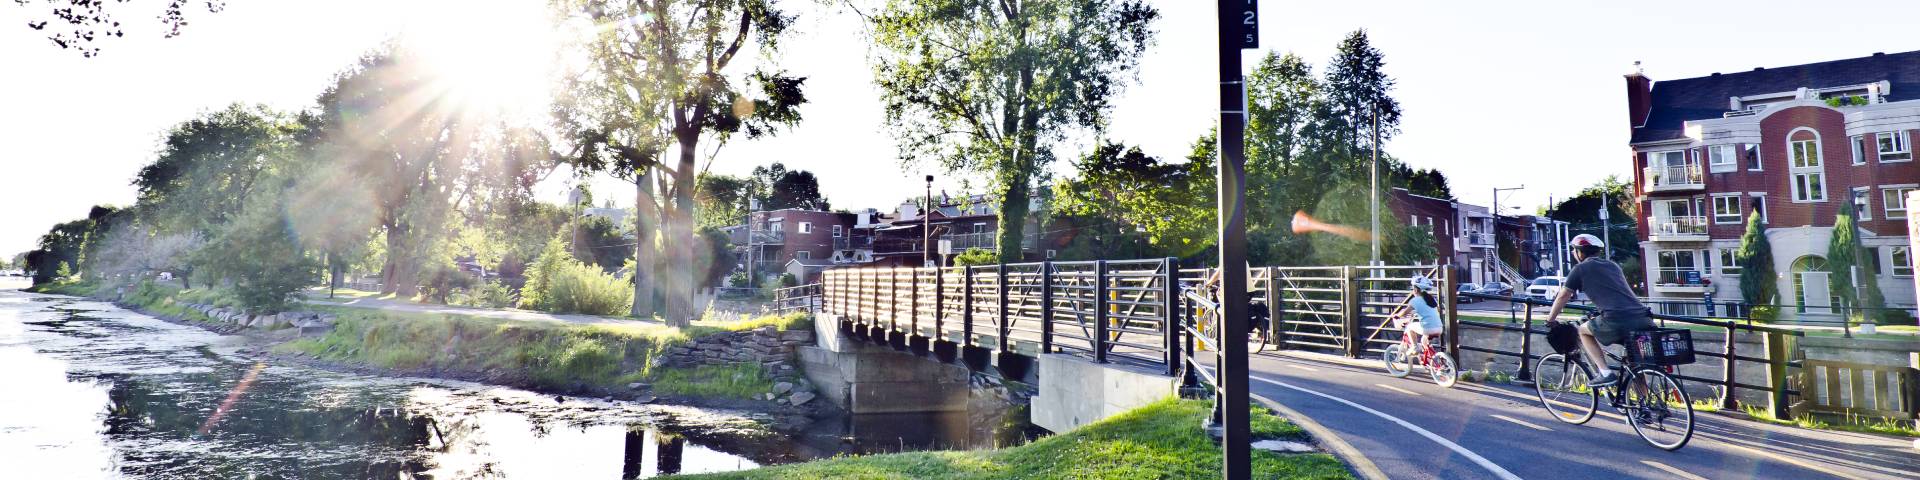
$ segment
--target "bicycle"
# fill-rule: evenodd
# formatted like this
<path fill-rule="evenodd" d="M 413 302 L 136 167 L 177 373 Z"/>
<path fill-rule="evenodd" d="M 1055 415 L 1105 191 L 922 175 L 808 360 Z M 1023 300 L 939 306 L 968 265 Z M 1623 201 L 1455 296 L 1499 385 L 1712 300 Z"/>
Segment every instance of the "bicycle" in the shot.
<path fill-rule="evenodd" d="M 1249 354 L 1263 352 L 1270 344 L 1269 328 L 1270 324 L 1270 316 L 1267 305 L 1263 302 L 1254 301 L 1249 303 L 1248 312 L 1248 324 L 1247 341 L 1249 346 L 1248 350 Z M 1205 304 L 1199 304 L 1195 306 L 1197 317 L 1203 320 L 1199 320 L 1197 327 L 1202 334 L 1212 338 L 1218 338 L 1217 332 L 1222 329 L 1219 325 L 1221 316 L 1215 314 L 1216 310 Z"/>
<path fill-rule="evenodd" d="M 1581 361 L 1581 353 L 1578 349 L 1568 354 L 1552 353 L 1539 359 L 1534 370 L 1536 393 L 1543 406 L 1559 421 L 1576 425 L 1584 424 L 1596 414 L 1599 397 L 1605 395 L 1613 409 L 1622 415 L 1631 428 L 1644 440 L 1658 448 L 1669 451 L 1677 450 L 1687 444 L 1693 432 L 1693 410 L 1691 400 L 1679 383 L 1665 372 L 1668 367 L 1639 363 L 1605 351 L 1616 371 L 1629 373 L 1620 375 L 1620 380 L 1610 385 L 1588 388 L 1587 383 L 1592 376 L 1587 362 Z M 1596 315 L 1590 312 L 1584 318 L 1591 321 Z"/>
<path fill-rule="evenodd" d="M 1382 356 L 1382 360 L 1388 373 L 1394 378 L 1403 378 L 1410 374 L 1414 363 L 1426 368 L 1431 378 L 1442 388 L 1450 388 L 1458 381 L 1457 365 L 1450 355 L 1434 347 L 1433 341 L 1414 342 L 1413 335 L 1402 334 L 1400 344 L 1389 346 Z M 1395 326 L 1404 330 L 1406 322 L 1413 321 L 1407 317 L 1396 317 Z M 1410 357 L 1406 352 L 1415 351 L 1419 353 Z"/>

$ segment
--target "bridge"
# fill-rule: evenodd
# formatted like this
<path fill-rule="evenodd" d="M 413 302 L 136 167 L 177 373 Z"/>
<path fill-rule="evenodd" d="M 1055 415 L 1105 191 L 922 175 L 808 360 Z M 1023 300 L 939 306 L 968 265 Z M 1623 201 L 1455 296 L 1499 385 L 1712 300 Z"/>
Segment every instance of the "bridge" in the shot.
<path fill-rule="evenodd" d="M 1603 405 L 1602 417 L 1584 425 L 1562 424 L 1541 408 L 1528 381 L 1533 361 L 1544 353 L 1541 301 L 1493 296 L 1525 305 L 1524 314 L 1508 321 L 1460 316 L 1450 268 L 1426 266 L 1250 267 L 1246 286 L 1266 312 L 1268 349 L 1248 355 L 1251 395 L 1307 427 L 1323 445 L 1368 478 L 1748 478 L 1763 473 L 1772 478 L 1909 478 L 1920 469 L 1920 453 L 1910 441 L 1866 434 L 1802 429 L 1697 413 L 1694 441 L 1675 453 L 1651 448 Z M 1212 273 L 1169 259 L 1027 263 L 935 268 L 875 268 L 828 270 L 804 303 L 817 307 L 819 326 L 852 341 L 919 361 L 1033 381 L 1040 391 L 1032 406 L 1036 424 L 1059 432 L 1174 392 L 1218 385 L 1222 335 L 1203 298 L 1185 292 Z M 1804 358 L 1797 331 L 1709 319 L 1659 315 L 1661 322 L 1694 329 L 1702 361 L 1674 372 L 1702 409 L 1736 410 L 1747 405 L 1783 419 L 1810 413 L 1875 414 L 1912 421 L 1916 414 L 1914 369 Z M 1397 330 L 1386 326 L 1389 313 L 1405 303 L 1409 278 L 1417 274 L 1438 278 L 1442 313 L 1448 324 L 1445 349 L 1469 368 L 1512 374 L 1515 384 L 1463 382 L 1453 388 L 1383 375 L 1376 354 L 1399 340 Z"/>

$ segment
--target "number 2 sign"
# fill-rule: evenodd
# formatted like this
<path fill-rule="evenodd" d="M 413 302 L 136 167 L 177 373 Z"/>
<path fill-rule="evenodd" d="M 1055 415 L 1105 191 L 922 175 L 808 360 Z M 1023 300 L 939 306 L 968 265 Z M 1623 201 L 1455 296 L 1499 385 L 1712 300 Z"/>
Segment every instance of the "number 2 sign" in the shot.
<path fill-rule="evenodd" d="M 1244 0 L 1240 13 L 1241 24 L 1241 49 L 1253 49 L 1258 48 L 1258 21 L 1256 0 Z"/>

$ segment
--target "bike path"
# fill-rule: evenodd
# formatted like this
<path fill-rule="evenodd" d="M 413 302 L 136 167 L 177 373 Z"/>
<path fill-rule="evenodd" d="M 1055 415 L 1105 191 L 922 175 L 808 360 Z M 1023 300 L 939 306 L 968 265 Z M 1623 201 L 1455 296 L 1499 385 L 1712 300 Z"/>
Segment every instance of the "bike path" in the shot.
<path fill-rule="evenodd" d="M 1617 479 L 1621 478 L 1688 479 L 1778 478 L 1783 479 L 1853 479 L 1920 478 L 1920 453 L 1908 439 L 1844 432 L 1814 431 L 1728 418 L 1713 413 L 1696 413 L 1694 438 L 1686 447 L 1671 453 L 1646 444 L 1604 403 L 1596 417 L 1584 425 L 1562 424 L 1539 406 L 1530 388 L 1461 383 L 1450 389 L 1439 388 L 1418 369 L 1406 379 L 1389 378 L 1377 365 L 1339 363 L 1257 353 L 1252 360 L 1253 378 L 1251 392 L 1276 401 L 1315 420 L 1361 452 L 1390 479 Z"/>

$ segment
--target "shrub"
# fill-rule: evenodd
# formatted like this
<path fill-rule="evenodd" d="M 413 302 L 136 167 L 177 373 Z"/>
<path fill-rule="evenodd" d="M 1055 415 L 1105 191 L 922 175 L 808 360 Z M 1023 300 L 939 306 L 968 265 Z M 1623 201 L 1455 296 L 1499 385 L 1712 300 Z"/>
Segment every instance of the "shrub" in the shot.
<path fill-rule="evenodd" d="M 567 250 L 563 231 L 550 239 L 534 262 L 525 272 L 526 280 L 522 289 L 519 304 L 522 308 L 538 310 L 548 310 L 550 302 L 546 294 L 552 280 L 567 263 L 578 263 Z"/>
<path fill-rule="evenodd" d="M 554 276 L 545 282 L 546 291 L 541 293 L 547 304 L 547 310 L 558 313 L 581 313 L 599 315 L 619 315 L 627 312 L 632 303 L 632 289 L 626 282 L 612 275 L 603 272 L 600 268 L 580 262 L 567 262 L 558 268 Z"/>
<path fill-rule="evenodd" d="M 1752 320 L 1762 322 L 1770 323 L 1776 320 L 1779 315 L 1778 307 L 1769 305 L 1753 306 L 1749 315 Z"/>
<path fill-rule="evenodd" d="M 449 303 L 456 305 L 463 306 L 486 308 L 509 308 L 515 306 L 518 301 L 517 297 L 511 289 L 502 283 L 495 281 L 482 284 L 456 292 L 450 296 Z"/>
<path fill-rule="evenodd" d="M 977 248 L 970 248 L 960 254 L 955 256 L 952 261 L 954 266 L 963 266 L 990 265 L 998 263 L 998 254 L 994 251 L 975 247 Z"/>
<path fill-rule="evenodd" d="M 422 297 L 434 303 L 445 304 L 451 303 L 449 298 L 455 291 L 470 288 L 475 284 L 474 278 L 454 265 L 442 263 L 431 266 L 421 276 L 419 281 L 420 293 Z"/>

